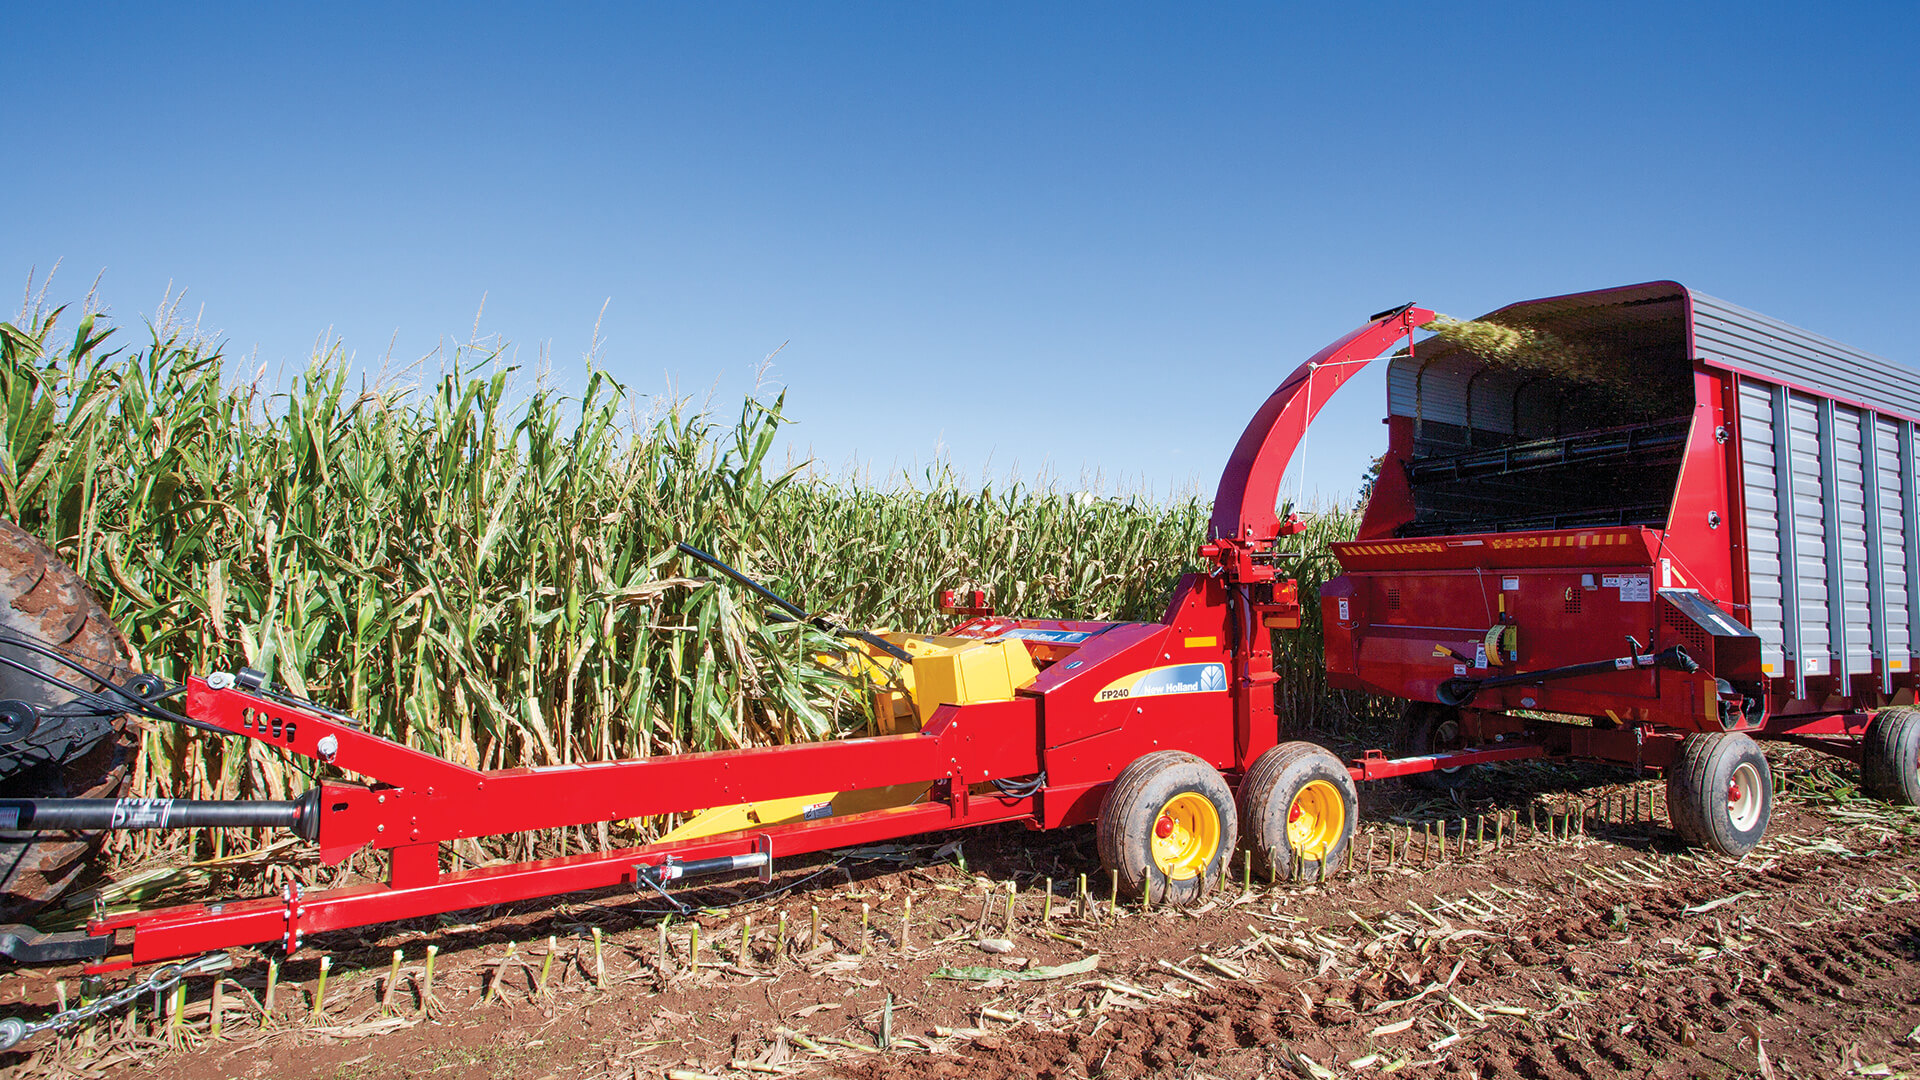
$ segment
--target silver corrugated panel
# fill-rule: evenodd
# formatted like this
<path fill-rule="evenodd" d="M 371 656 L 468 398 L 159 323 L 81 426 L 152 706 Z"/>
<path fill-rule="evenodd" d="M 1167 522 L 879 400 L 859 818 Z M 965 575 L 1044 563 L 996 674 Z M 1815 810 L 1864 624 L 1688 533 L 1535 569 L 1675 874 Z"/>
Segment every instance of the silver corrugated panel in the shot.
<path fill-rule="evenodd" d="M 1867 501 L 1863 420 L 1860 410 L 1837 404 L 1832 407 L 1832 465 L 1834 500 L 1829 521 L 1829 552 L 1837 548 L 1838 560 L 1829 566 L 1829 584 L 1836 586 L 1842 601 L 1835 624 L 1837 634 L 1844 643 L 1845 672 L 1850 675 L 1868 673 L 1874 669 L 1874 601 L 1870 587 Z"/>
<path fill-rule="evenodd" d="M 1902 530 L 1905 541 L 1904 564 L 1904 581 L 1906 585 L 1906 609 L 1907 647 L 1890 655 L 1900 666 L 1897 670 L 1906 670 L 1920 642 L 1920 462 L 1916 461 L 1916 425 L 1905 421 L 1896 421 L 1898 429 L 1899 483 L 1902 506 Z M 1890 551 L 1888 559 L 1895 558 Z"/>
<path fill-rule="evenodd" d="M 1877 655 L 1883 657 L 1883 690 L 1890 687 L 1892 674 L 1907 671 L 1911 640 L 1909 582 L 1906 569 L 1906 502 L 1903 490 L 1900 446 L 1902 421 L 1876 415 L 1873 426 L 1873 506 L 1874 526 L 1868 533 L 1874 544 L 1875 593 L 1883 600 L 1876 615 Z"/>
<path fill-rule="evenodd" d="M 1483 369 L 1482 363 L 1461 353 L 1429 361 L 1408 357 L 1395 357 L 1390 361 L 1388 376 L 1389 415 L 1412 417 L 1424 423 L 1440 423 L 1464 428 L 1468 426 L 1467 403 L 1467 384 L 1470 375 Z"/>
<path fill-rule="evenodd" d="M 1710 296 L 1689 290 L 1693 304 L 1696 354 L 1711 364 L 1722 365 L 1767 379 L 1825 392 L 1910 418 L 1920 418 L 1920 370 L 1870 354 Z"/>
<path fill-rule="evenodd" d="M 1787 394 L 1788 444 L 1798 618 L 1799 642 L 1798 671 L 1806 675 L 1824 675 L 1830 673 L 1832 656 L 1830 624 L 1825 479 L 1823 472 L 1821 399 L 1797 392 Z"/>
<path fill-rule="evenodd" d="M 1757 380 L 1743 379 L 1740 383 L 1739 404 L 1750 594 L 1750 626 L 1762 640 L 1763 669 L 1774 675 L 1791 674 L 1786 665 L 1784 646 L 1782 536 L 1778 491 L 1780 477 L 1775 468 L 1774 388 Z"/>
<path fill-rule="evenodd" d="M 1416 378 L 1421 363 L 1408 355 L 1395 355 L 1389 360 L 1387 372 L 1388 415 L 1410 417 L 1415 416 L 1415 400 Z"/>

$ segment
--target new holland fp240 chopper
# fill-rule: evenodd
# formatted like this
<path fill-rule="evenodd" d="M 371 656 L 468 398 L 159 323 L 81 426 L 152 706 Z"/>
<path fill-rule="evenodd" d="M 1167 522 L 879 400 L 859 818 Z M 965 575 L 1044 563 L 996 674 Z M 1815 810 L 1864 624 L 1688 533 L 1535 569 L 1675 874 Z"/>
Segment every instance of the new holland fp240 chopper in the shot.
<path fill-rule="evenodd" d="M 70 571 L 14 530 L 14 620 L 0 628 L 0 738 L 39 754 L 39 768 L 69 767 L 111 730 L 99 718 L 120 712 L 270 744 L 319 763 L 328 780 L 293 802 L 210 803 L 116 798 L 117 783 L 96 783 L 91 798 L 5 797 L 0 808 L 16 910 L 70 879 L 87 833 L 129 828 L 281 827 L 311 842 L 330 865 L 370 846 L 389 854 L 385 882 L 98 916 L 78 933 L 0 930 L 0 945 L 17 960 L 86 960 L 98 972 L 251 944 L 297 950 L 311 934 L 623 884 L 651 893 L 698 875 L 770 870 L 783 857 L 999 821 L 1044 829 L 1096 822 L 1100 856 L 1128 892 L 1180 905 L 1208 893 L 1240 848 L 1273 878 L 1316 875 L 1343 859 L 1357 819 L 1356 783 L 1391 777 L 1457 785 L 1469 767 L 1540 758 L 1599 761 L 1665 771 L 1672 822 L 1687 839 L 1732 856 L 1758 843 L 1771 813 L 1771 772 L 1755 738 L 1798 739 L 1859 761 L 1869 791 L 1903 803 L 1920 802 L 1920 713 L 1911 709 L 1920 614 L 1920 497 L 1915 442 L 1920 386 L 1914 372 L 1664 281 L 1511 305 L 1488 318 L 1568 343 L 1560 365 L 1502 362 L 1441 336 L 1412 340 L 1435 314 L 1410 305 L 1377 314 L 1300 365 L 1261 406 L 1235 447 L 1218 488 L 1202 571 L 1181 579 L 1160 622 L 1118 623 L 997 617 L 975 595 L 946 634 L 849 638 L 893 692 L 880 735 L 827 742 L 538 768 L 475 771 L 361 730 L 350 718 L 275 691 L 254 673 L 212 673 L 175 688 L 130 673 Z M 1404 699 L 1411 756 L 1344 761 L 1313 743 L 1279 741 L 1271 635 L 1301 626 L 1300 597 L 1274 564 L 1298 522 L 1275 511 L 1283 473 L 1315 414 L 1344 382 L 1404 339 L 1388 367 L 1388 450 L 1356 540 L 1334 546 L 1344 570 L 1320 595 L 1327 669 L 1336 685 Z M 700 811 L 689 823 L 647 846 L 447 872 L 441 848 L 462 838 Z M 79 707 L 46 708 L 48 678 Z M 42 619 L 26 623 L 17 610 L 36 595 Z"/>

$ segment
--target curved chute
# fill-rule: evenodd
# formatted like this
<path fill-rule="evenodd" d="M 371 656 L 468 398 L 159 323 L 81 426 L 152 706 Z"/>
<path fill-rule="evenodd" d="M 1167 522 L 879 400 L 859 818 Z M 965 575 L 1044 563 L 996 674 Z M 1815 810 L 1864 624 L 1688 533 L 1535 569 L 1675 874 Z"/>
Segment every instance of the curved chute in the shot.
<path fill-rule="evenodd" d="M 1340 386 L 1401 338 L 1434 318 L 1434 312 L 1410 304 L 1374 316 L 1368 323 L 1331 343 L 1301 365 L 1267 399 L 1242 434 L 1226 466 L 1216 496 L 1209 532 L 1212 538 L 1243 549 L 1261 549 L 1283 533 L 1276 509 L 1279 488 L 1289 461 L 1317 412 Z"/>

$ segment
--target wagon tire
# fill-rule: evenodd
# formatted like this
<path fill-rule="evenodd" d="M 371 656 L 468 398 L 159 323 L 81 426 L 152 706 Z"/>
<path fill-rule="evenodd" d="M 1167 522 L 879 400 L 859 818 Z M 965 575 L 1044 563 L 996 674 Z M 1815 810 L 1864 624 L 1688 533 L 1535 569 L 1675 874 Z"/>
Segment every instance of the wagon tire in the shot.
<path fill-rule="evenodd" d="M 1104 867 L 1117 873 L 1119 889 L 1127 896 L 1137 897 L 1150 888 L 1151 903 L 1184 907 L 1200 901 L 1220 884 L 1237 841 L 1237 820 L 1233 793 L 1218 771 L 1194 754 L 1177 751 L 1159 751 L 1137 758 L 1120 773 L 1103 802 L 1097 822 L 1097 846 Z"/>
<path fill-rule="evenodd" d="M 1242 842 L 1262 874 L 1271 880 L 1283 882 L 1318 880 L 1331 874 L 1348 855 L 1358 818 L 1357 790 L 1348 769 L 1334 754 L 1315 744 L 1295 741 L 1280 744 L 1263 753 L 1248 770 L 1240 786 L 1238 804 Z"/>
<path fill-rule="evenodd" d="M 1412 757 L 1465 748 L 1461 711 L 1457 708 L 1426 702 L 1408 702 L 1401 713 L 1399 748 L 1401 756 Z M 1456 766 L 1448 769 L 1411 774 L 1406 778 L 1411 785 L 1429 791 L 1444 792 L 1461 788 L 1467 784 L 1477 766 Z"/>
<path fill-rule="evenodd" d="M 32 710 L 9 707 L 6 745 L 0 745 L 0 798 L 55 797 L 110 798 L 125 794 L 134 735 L 124 714 L 107 718 L 73 700 L 70 692 L 10 665 L 0 665 L 0 699 L 26 703 Z M 59 650 L 102 677 L 124 682 L 136 671 L 126 642 L 93 590 L 55 552 L 11 522 L 0 520 L 0 636 L 20 638 Z M 103 836 L 96 832 L 0 831 L 0 924 L 22 921 L 61 895 L 87 867 Z M 88 678 L 37 653 L 17 646 L 0 646 L 0 656 L 59 677 L 74 685 L 96 690 Z"/>
<path fill-rule="evenodd" d="M 1673 827 L 1686 841 L 1737 858 L 1751 851 L 1763 837 L 1774 805 L 1770 767 L 1760 745 L 1743 733 L 1692 733 L 1685 737 L 1667 773 L 1668 814 Z"/>
<path fill-rule="evenodd" d="M 1908 806 L 1920 805 L 1920 709 L 1909 707 L 1880 709 L 1869 723 L 1862 745 L 1862 787 L 1867 794 L 1891 803 Z"/>

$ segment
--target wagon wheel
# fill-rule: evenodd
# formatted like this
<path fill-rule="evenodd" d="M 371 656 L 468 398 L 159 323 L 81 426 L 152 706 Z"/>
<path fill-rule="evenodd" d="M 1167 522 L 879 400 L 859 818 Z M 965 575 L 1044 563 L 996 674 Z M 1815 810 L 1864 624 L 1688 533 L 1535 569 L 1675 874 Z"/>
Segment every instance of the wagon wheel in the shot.
<path fill-rule="evenodd" d="M 1870 795 L 1898 805 L 1920 805 L 1920 708 L 1896 707 L 1879 710 L 1869 724 L 1862 746 L 1862 769 L 1863 789 Z"/>
<path fill-rule="evenodd" d="M 1403 756 L 1417 756 L 1463 749 L 1466 744 L 1460 709 L 1428 702 L 1408 702 L 1402 712 L 1400 735 L 1400 750 Z M 1433 791 L 1447 791 L 1463 787 L 1468 781 L 1475 766 L 1456 766 L 1451 768 L 1412 774 L 1406 777 L 1411 785 Z"/>
<path fill-rule="evenodd" d="M 1220 774 L 1198 756 L 1178 751 L 1158 751 L 1134 760 L 1118 777 L 1102 805 L 1097 825 L 1098 849 L 1105 867 L 1118 873 L 1120 889 L 1135 897 L 1150 889 L 1151 901 L 1185 907 L 1207 895 L 1219 884 L 1236 843 L 1237 823 L 1232 792 Z"/>
<path fill-rule="evenodd" d="M 46 546 L 10 522 L 0 521 L 0 797 L 115 797 L 125 792 L 133 740 L 124 716 L 79 699 L 54 679 L 92 691 L 98 687 L 90 678 L 45 654 L 53 651 L 101 677 L 125 682 L 134 672 L 129 648 L 101 603 L 81 578 Z M 59 896 L 76 879 L 100 841 L 99 833 L 0 831 L 0 923 L 20 921 Z"/>
<path fill-rule="evenodd" d="M 1721 732 L 1687 734 L 1667 774 L 1669 816 L 1674 828 L 1688 841 L 1738 858 L 1758 845 L 1770 820 L 1773 798 L 1770 767 L 1760 746 L 1746 734 Z"/>
<path fill-rule="evenodd" d="M 1334 754 L 1310 742 L 1287 742 L 1271 748 L 1256 759 L 1241 783 L 1238 802 L 1244 844 L 1262 871 L 1276 881 L 1310 880 L 1328 873 L 1346 857 L 1358 821 L 1357 792 L 1350 773 Z"/>

